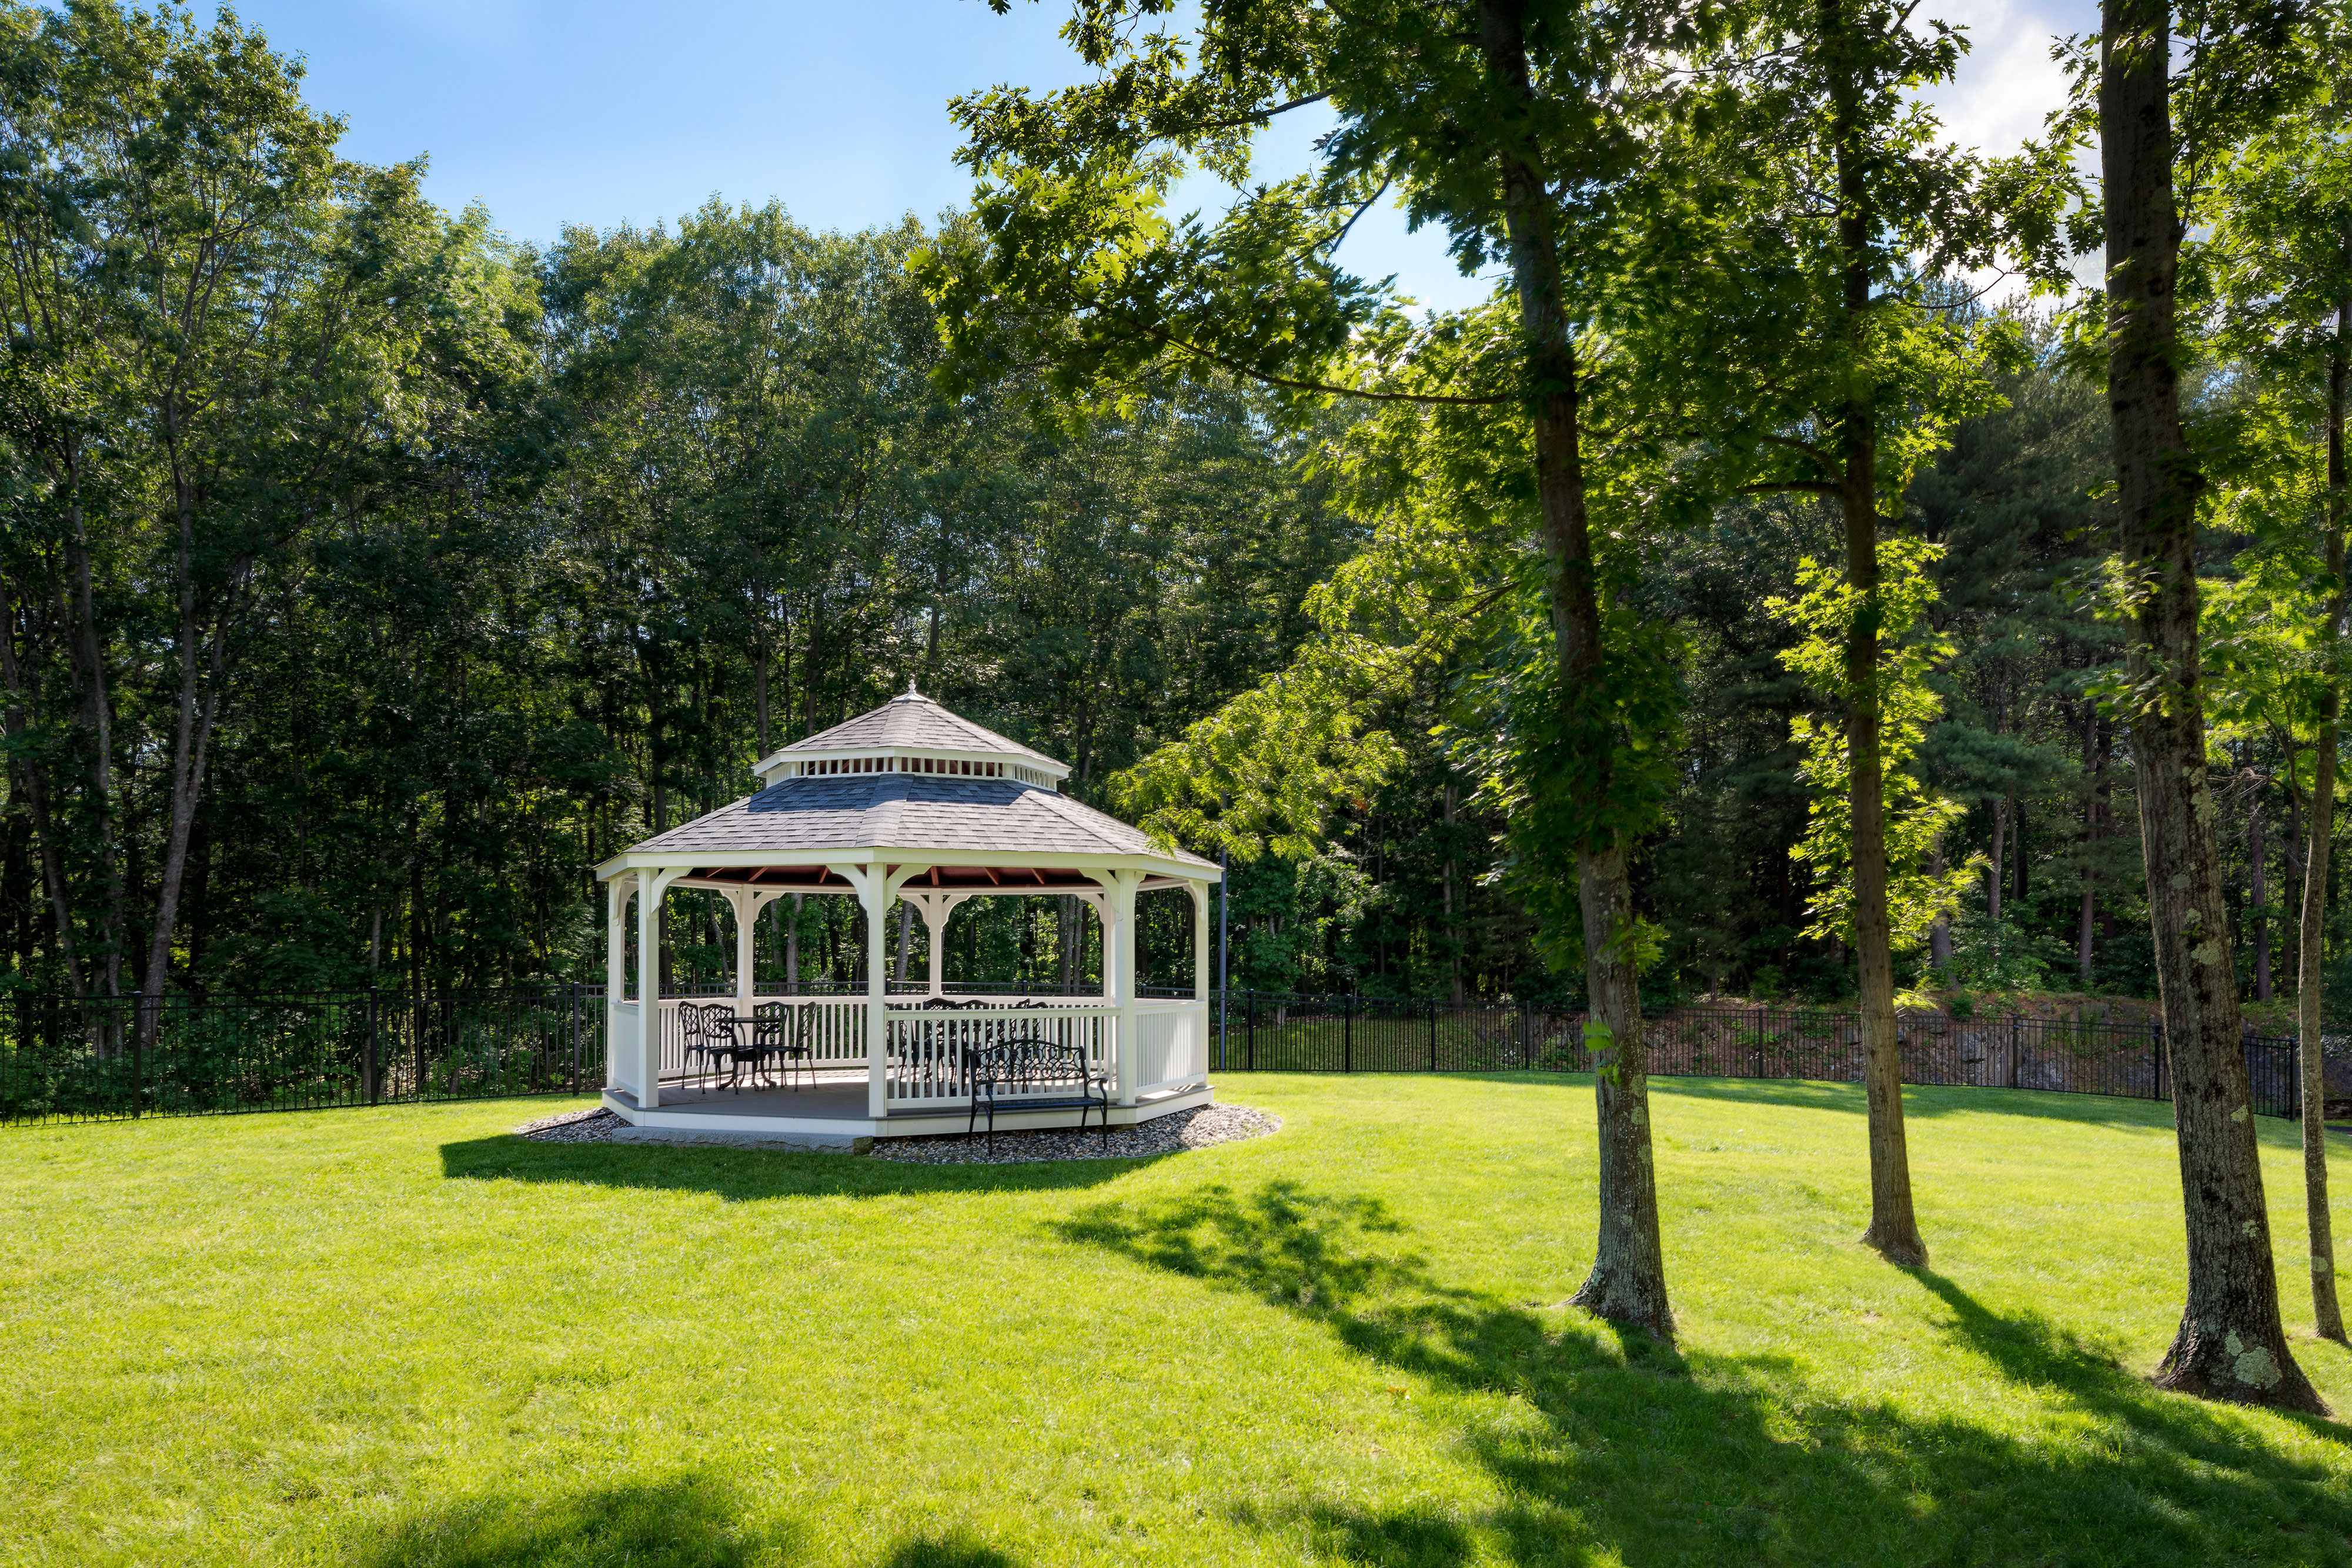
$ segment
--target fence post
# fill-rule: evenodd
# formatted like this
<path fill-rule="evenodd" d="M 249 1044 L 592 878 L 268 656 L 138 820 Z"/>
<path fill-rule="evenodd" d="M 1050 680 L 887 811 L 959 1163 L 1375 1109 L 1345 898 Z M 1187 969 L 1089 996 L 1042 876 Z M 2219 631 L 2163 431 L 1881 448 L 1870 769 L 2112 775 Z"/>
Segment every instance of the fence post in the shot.
<path fill-rule="evenodd" d="M 1254 988 L 1245 992 L 1245 1027 L 1247 1033 L 1247 1051 L 1250 1071 L 1256 1071 L 1255 1055 L 1256 1012 Z"/>
<path fill-rule="evenodd" d="M 1429 1003 L 1429 1070 L 1433 1072 L 1438 1070 L 1438 1052 L 1439 1017 L 1437 1001 L 1433 998 Z"/>
<path fill-rule="evenodd" d="M 377 986 L 371 982 L 367 990 L 365 1031 L 363 1039 L 362 1087 L 364 1103 L 373 1105 L 380 1103 L 379 1047 L 379 997 Z"/>
<path fill-rule="evenodd" d="M 143 1077 L 143 1031 L 141 1027 L 142 1011 L 142 992 L 135 988 L 130 994 L 131 1005 L 130 1025 L 131 1040 L 131 1113 L 133 1118 L 140 1116 Z"/>
<path fill-rule="evenodd" d="M 2019 1014 L 2012 1012 L 2010 1022 L 2010 1049 L 2009 1052 L 2011 1083 L 2012 1087 L 2016 1077 L 2018 1054 L 2021 1047 L 2021 1021 Z"/>
<path fill-rule="evenodd" d="M 1353 993 L 1343 995 L 1343 1073 L 1352 1073 L 1352 1044 Z"/>
<path fill-rule="evenodd" d="M 2167 1055 L 2165 1045 L 2163 1023 L 2160 1019 L 2149 1024 L 2154 1059 L 2154 1091 L 2152 1098 L 2160 1102 L 2168 1098 L 2167 1080 Z"/>

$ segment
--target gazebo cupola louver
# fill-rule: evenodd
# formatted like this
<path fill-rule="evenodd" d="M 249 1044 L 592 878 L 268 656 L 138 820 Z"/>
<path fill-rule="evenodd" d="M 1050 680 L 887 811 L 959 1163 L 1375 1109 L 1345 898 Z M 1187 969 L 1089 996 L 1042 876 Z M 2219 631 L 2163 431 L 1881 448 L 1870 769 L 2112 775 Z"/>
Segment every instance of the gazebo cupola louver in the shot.
<path fill-rule="evenodd" d="M 1202 858 L 1154 845 L 1140 831 L 1061 794 L 1067 766 L 951 713 L 912 690 L 887 705 L 776 751 L 755 765 L 759 792 L 636 844 L 596 869 L 608 892 L 608 1075 L 604 1102 L 640 1135 L 850 1146 L 866 1138 L 963 1130 L 971 1113 L 975 1043 L 1020 1040 L 1075 1050 L 1101 1071 L 1112 1125 L 1206 1103 L 1207 889 L 1220 873 Z M 972 897 L 1024 894 L 1071 894 L 1093 909 L 1103 924 L 1103 995 L 1085 998 L 1000 995 L 947 1000 L 941 994 L 943 940 L 951 912 Z M 647 995 L 644 977 L 659 975 L 660 903 L 674 886 L 718 890 L 734 913 L 736 993 L 729 1013 L 738 1046 L 776 1045 L 814 1072 L 809 1087 L 743 1091 L 738 1061 L 723 1085 L 703 1031 L 702 998 Z M 863 996 L 765 995 L 752 984 L 753 931 L 761 908 L 793 894 L 856 897 L 866 915 L 866 986 Z M 1135 972 L 1136 899 L 1147 891 L 1181 888 L 1193 904 L 1194 996 L 1184 999 L 1140 999 Z M 929 939 L 928 994 L 892 999 L 886 977 L 887 917 L 901 900 L 923 917 Z M 1000 1098 L 995 1120 L 1004 1126 L 1070 1124 L 1078 1113 L 1041 1107 L 1054 1095 L 1041 1088 L 1034 1111 Z M 629 992 L 624 922 L 635 896 L 640 982 Z"/>

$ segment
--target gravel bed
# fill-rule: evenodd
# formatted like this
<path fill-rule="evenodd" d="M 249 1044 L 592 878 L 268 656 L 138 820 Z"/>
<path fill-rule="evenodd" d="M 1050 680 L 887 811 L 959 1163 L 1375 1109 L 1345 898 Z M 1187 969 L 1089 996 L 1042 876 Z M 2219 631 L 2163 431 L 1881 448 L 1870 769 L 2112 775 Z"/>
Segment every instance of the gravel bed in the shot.
<path fill-rule="evenodd" d="M 614 1131 L 627 1124 L 624 1119 L 610 1111 L 599 1107 L 574 1111 L 534 1121 L 514 1129 L 517 1134 L 533 1141 L 558 1143 L 577 1143 L 608 1141 Z"/>
<path fill-rule="evenodd" d="M 1147 1158 L 1268 1134 L 1279 1129 L 1279 1117 L 1242 1105 L 1210 1105 L 1174 1113 L 1137 1125 L 1112 1128 L 1107 1141 L 1098 1128 L 1001 1132 L 996 1134 L 994 1154 L 989 1152 L 987 1136 L 954 1134 L 876 1140 L 873 1157 L 907 1163 L 939 1164 L 993 1163 L 1007 1164 L 1087 1158 Z"/>
<path fill-rule="evenodd" d="M 872 1157 L 909 1164 L 1011 1164 L 1086 1158 L 1145 1158 L 1265 1135 L 1279 1130 L 1279 1117 L 1242 1105 L 1210 1105 L 1175 1113 L 1136 1125 L 1112 1129 L 1107 1140 L 1097 1128 L 999 1132 L 992 1155 L 985 1135 L 951 1134 L 877 1140 Z M 521 1136 L 540 1142 L 581 1143 L 605 1141 L 627 1123 L 607 1110 L 592 1107 L 537 1120 L 514 1129 Z"/>

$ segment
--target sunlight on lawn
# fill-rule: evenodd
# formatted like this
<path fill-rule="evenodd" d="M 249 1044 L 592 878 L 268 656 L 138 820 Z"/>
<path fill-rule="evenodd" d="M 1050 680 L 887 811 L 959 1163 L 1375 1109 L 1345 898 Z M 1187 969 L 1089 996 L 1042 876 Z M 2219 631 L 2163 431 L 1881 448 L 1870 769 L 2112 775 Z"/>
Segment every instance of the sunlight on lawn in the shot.
<path fill-rule="evenodd" d="M 551 1107 L 509 1103 L 0 1131 L 10 1354 L 0 1375 L 13 1562 L 415 1565 L 1182 1563 L 2352 1563 L 2352 1429 L 2158 1396 L 2144 1382 L 2178 1314 L 2181 1270 L 2177 1168 L 2163 1106 L 1967 1090 L 1912 1092 L 1914 1166 L 1934 1268 L 1894 1270 L 1855 1245 L 1867 1197 L 1860 1092 L 1843 1087 L 1682 1081 L 1659 1086 L 1655 1119 L 1679 1347 L 1628 1342 L 1566 1305 L 1588 1260 L 1592 1208 L 1589 1079 L 1234 1078 L 1220 1097 L 1279 1112 L 1280 1134 L 1143 1164 L 940 1168 L 814 1155 L 520 1142 L 504 1130 Z M 2352 1357 L 2308 1337 L 2294 1127 L 2263 1125 L 2284 1297 L 2298 1356 L 2336 1408 L 2352 1413 Z"/>

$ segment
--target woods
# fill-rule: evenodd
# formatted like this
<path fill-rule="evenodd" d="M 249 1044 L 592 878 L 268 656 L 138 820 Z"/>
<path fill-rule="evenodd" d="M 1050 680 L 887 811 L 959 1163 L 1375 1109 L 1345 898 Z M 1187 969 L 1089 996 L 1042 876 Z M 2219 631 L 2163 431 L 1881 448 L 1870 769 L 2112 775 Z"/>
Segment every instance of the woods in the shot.
<path fill-rule="evenodd" d="M 287 57 L 252 29 L 90 1 L 0 7 L 0 214 L 7 233 L 0 504 L 0 987 L 85 998 L 581 981 L 603 973 L 595 862 L 748 793 L 752 760 L 916 685 L 1073 769 L 1068 792 L 1228 862 L 1233 987 L 1573 1008 L 1596 1051 L 1601 1222 L 1581 1305 L 1663 1339 L 1674 1334 L 1648 1112 L 1643 1011 L 1721 996 L 1853 1007 L 1868 1056 L 1870 1245 L 1895 1264 L 1926 1264 L 1903 1118 L 1901 1014 L 2056 991 L 2075 1018 L 2160 1002 L 2189 1207 L 2189 1302 L 2162 1382 L 2220 1397 L 2315 1408 L 2282 1325 L 2242 1040 L 2256 1016 L 2301 1030 L 2311 1286 L 2321 1333 L 2338 1339 L 2320 1050 L 2352 951 L 2336 852 L 2352 316 L 2352 103 L 2339 8 L 2116 0 L 2097 37 L 2062 42 L 2077 89 L 2021 150 L 1958 146 L 1929 108 L 1969 47 L 1958 27 L 1881 4 L 1212 5 L 1190 24 L 1157 4 L 1077 0 L 1075 87 L 977 90 L 953 103 L 971 209 L 852 234 L 812 232 L 774 203 L 518 244 L 487 210 L 439 211 L 410 165 L 352 162 Z M 1097 962 L 1066 898 L 980 905 L 956 927 L 958 972 L 1078 983 Z M 1339 259 L 1354 225 L 1393 202 L 1496 287 L 1476 308 L 1425 312 Z M 851 915 L 792 900 L 758 959 L 795 982 L 854 973 Z M 687 977 L 724 973 L 733 940 L 690 894 L 667 918 Z M 1304 172 L 1259 169 L 1259 132 L 1299 114 L 1327 126 Z M 1143 967 L 1189 974 L 1191 937 L 1145 928 Z"/>

